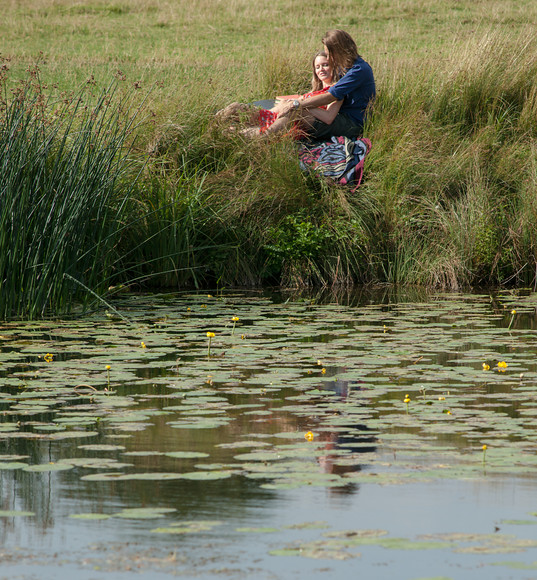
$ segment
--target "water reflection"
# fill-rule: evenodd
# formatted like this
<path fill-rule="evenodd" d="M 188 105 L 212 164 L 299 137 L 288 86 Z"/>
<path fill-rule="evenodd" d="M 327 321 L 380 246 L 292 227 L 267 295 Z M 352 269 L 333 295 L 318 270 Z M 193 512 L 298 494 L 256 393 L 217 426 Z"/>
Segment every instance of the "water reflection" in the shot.
<path fill-rule="evenodd" d="M 357 454 L 362 453 L 373 453 L 376 449 L 375 443 L 376 439 L 375 432 L 364 423 L 359 421 L 355 422 L 346 423 L 345 429 L 336 431 L 322 430 L 319 434 L 319 440 L 323 442 L 324 454 L 318 457 L 319 465 L 324 472 L 340 475 L 360 471 L 363 467 L 360 463 L 349 465 L 341 464 L 341 457 L 346 458 L 338 454 L 340 450 Z M 353 391 L 361 390 L 363 383 L 358 380 L 349 380 L 338 379 L 331 381 L 326 381 L 320 385 L 321 389 L 334 393 L 337 401 L 345 403 L 352 402 L 350 397 Z M 355 484 L 349 484 L 345 486 L 332 488 L 332 493 L 355 493 L 359 487 Z M 341 416 L 343 412 L 340 407 L 332 412 Z M 315 407 L 322 401 L 314 399 L 310 403 Z M 345 372 L 347 369 L 338 369 Z"/>

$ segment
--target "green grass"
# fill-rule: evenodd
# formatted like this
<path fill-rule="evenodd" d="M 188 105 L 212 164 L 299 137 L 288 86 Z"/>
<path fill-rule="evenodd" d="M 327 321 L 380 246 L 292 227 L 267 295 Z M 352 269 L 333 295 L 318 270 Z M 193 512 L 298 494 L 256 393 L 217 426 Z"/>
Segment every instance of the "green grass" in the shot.
<path fill-rule="evenodd" d="M 3 227 L 2 316 L 35 316 L 68 310 L 83 300 L 106 299 L 109 286 L 131 283 L 138 287 L 194 287 L 273 284 L 330 287 L 361 283 L 414 284 L 455 289 L 470 285 L 536 285 L 537 85 L 537 6 L 530 2 L 462 1 L 364 2 L 330 1 L 317 8 L 281 2 L 188 2 L 41 0 L 8 4 L 0 23 L 3 99 L 1 187 L 10 191 L 22 228 Z M 253 144 L 225 135 L 213 123 L 212 114 L 224 104 L 308 90 L 310 60 L 327 28 L 348 29 L 376 73 L 378 97 L 366 134 L 374 144 L 367 160 L 364 182 L 356 194 L 325 184 L 299 171 L 294 144 L 285 139 Z M 82 91 L 90 110 L 104 97 L 107 113 L 98 119 L 65 105 L 59 118 L 53 117 L 60 104 Z M 17 111 L 15 94 L 22 78 L 36 85 L 29 72 L 39 60 L 39 94 L 30 86 L 25 98 L 38 101 Z M 70 237 L 74 227 L 80 238 L 74 251 Z M 136 111 L 137 125 L 125 130 Z M 9 214 L 5 203 L 1 211 L 5 224 Z M 42 194 L 36 205 L 34 183 Z M 25 133 L 9 130 L 19 123 Z"/>

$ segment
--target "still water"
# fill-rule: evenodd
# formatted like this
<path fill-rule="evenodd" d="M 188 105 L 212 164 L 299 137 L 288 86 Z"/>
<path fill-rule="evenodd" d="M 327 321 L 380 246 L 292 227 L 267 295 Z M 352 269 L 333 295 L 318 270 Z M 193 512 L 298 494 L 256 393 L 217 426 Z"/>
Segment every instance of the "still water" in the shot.
<path fill-rule="evenodd" d="M 256 293 L 120 295 L 112 309 L 72 320 L 4 324 L 0 330 L 0 483 L 0 579 L 194 578 L 387 578 L 537 579 L 537 501 L 536 294 L 532 292 L 453 294 L 361 290 L 346 294 L 310 297 Z"/>

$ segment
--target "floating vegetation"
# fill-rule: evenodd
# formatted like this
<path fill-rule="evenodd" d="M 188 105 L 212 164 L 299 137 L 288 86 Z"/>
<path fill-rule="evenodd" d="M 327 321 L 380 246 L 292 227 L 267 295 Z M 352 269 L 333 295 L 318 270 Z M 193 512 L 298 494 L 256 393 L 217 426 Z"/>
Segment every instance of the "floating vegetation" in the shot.
<path fill-rule="evenodd" d="M 70 514 L 69 517 L 73 519 L 88 520 L 88 521 L 95 520 L 105 520 L 110 518 L 111 516 L 110 515 L 94 513 L 87 513 L 83 514 Z"/>
<path fill-rule="evenodd" d="M 220 521 L 191 521 L 175 522 L 166 527 L 155 528 L 151 530 L 152 533 L 171 534 L 192 534 L 212 531 L 211 530 L 216 527 L 220 526 L 224 523 Z"/>
<path fill-rule="evenodd" d="M 47 472 L 60 471 L 72 469 L 73 466 L 65 463 L 50 463 L 48 464 L 30 465 L 23 467 L 23 471 L 32 472 Z"/>
<path fill-rule="evenodd" d="M 208 453 L 188 451 L 177 451 L 173 452 L 168 452 L 164 454 L 168 457 L 181 459 L 185 459 L 202 458 L 209 457 Z"/>
<path fill-rule="evenodd" d="M 463 481 L 475 484 L 518 480 L 533 483 L 537 475 L 537 403 L 535 396 L 537 365 L 534 361 L 537 294 L 530 292 L 500 306 L 498 297 L 442 294 L 418 303 L 365 301 L 360 306 L 294 301 L 278 303 L 234 293 L 208 301 L 206 296 L 187 295 L 167 297 L 121 296 L 113 304 L 131 323 L 98 314 L 69 322 L 5 323 L 2 332 L 0 412 L 0 480 L 6 490 L 23 480 L 28 487 L 65 482 L 107 502 L 71 509 L 70 520 L 154 519 L 189 507 L 160 501 L 168 493 L 186 497 L 194 490 L 208 500 L 224 492 L 235 501 L 252 488 L 264 498 L 292 498 L 317 493 L 349 498 L 360 486 L 374 486 L 394 494 L 397 486 Z M 507 534 L 432 534 L 410 538 L 391 535 L 389 529 L 341 530 L 326 522 L 288 523 L 278 526 L 245 518 L 244 525 L 234 525 L 232 532 L 241 535 L 271 534 L 272 555 L 341 561 L 357 558 L 370 546 L 391 550 L 442 551 L 465 556 L 517 553 L 537 549 L 537 542 Z M 183 517 L 178 521 L 148 530 L 156 534 L 216 533 L 226 522 Z M 501 516 L 498 525 L 530 532 L 536 512 Z M 19 509 L 16 500 L 7 498 L 1 517 L 35 514 Z M 128 494 L 137 494 L 141 506 L 120 510 Z M 305 536 L 291 543 L 279 537 L 292 534 Z M 239 320 L 243 340 L 232 331 Z"/>
<path fill-rule="evenodd" d="M 14 462 L 8 462 L 2 461 L 4 462 L 0 462 L 0 470 L 14 470 L 23 468 L 28 466 L 28 464 L 27 463 L 12 461 Z"/>
<path fill-rule="evenodd" d="M 130 509 L 125 509 L 120 512 L 113 514 L 113 517 L 131 519 L 152 519 L 159 518 L 176 511 L 175 508 L 128 508 Z"/>
<path fill-rule="evenodd" d="M 427 536 L 422 536 L 415 539 L 388 537 L 386 531 L 380 530 L 349 530 L 322 534 L 326 539 L 316 540 L 287 547 L 269 552 L 271 555 L 288 556 L 299 556 L 309 558 L 336 559 L 358 557 L 354 550 L 358 547 L 371 546 L 377 546 L 390 550 L 410 550 L 414 551 L 433 550 L 448 550 L 455 553 L 478 554 L 489 554 L 522 552 L 536 546 L 536 541 L 518 539 L 514 537 L 500 534 L 493 535 L 467 534 L 442 534 Z"/>

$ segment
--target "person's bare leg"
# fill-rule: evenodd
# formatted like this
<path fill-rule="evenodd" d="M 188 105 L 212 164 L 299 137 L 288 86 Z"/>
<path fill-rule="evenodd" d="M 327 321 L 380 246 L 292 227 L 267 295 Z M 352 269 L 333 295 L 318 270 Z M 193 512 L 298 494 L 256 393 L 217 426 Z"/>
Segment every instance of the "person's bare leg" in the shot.
<path fill-rule="evenodd" d="M 290 124 L 291 120 L 289 117 L 281 116 L 276 119 L 263 133 L 259 127 L 251 127 L 243 129 L 240 132 L 241 135 L 248 138 L 256 138 L 264 136 L 268 136 L 283 132 Z"/>
<path fill-rule="evenodd" d="M 245 123 L 248 125 L 254 125 L 257 123 L 259 115 L 259 109 L 247 104 L 236 102 L 234 102 L 215 113 L 215 119 L 221 123 Z"/>
<path fill-rule="evenodd" d="M 306 133 L 313 127 L 314 117 L 306 111 L 298 113 L 294 112 L 290 115 L 284 115 L 280 116 L 263 132 L 257 127 L 249 127 L 241 130 L 240 134 L 248 138 L 255 138 L 263 136 L 269 136 L 284 132 L 290 129 L 295 123 L 297 130 Z"/>
<path fill-rule="evenodd" d="M 290 129 L 294 122 L 296 125 L 297 129 L 307 131 L 312 128 L 315 118 L 306 111 L 295 113 L 289 116 L 279 116 L 274 123 L 267 129 L 266 133 L 275 134 Z"/>

